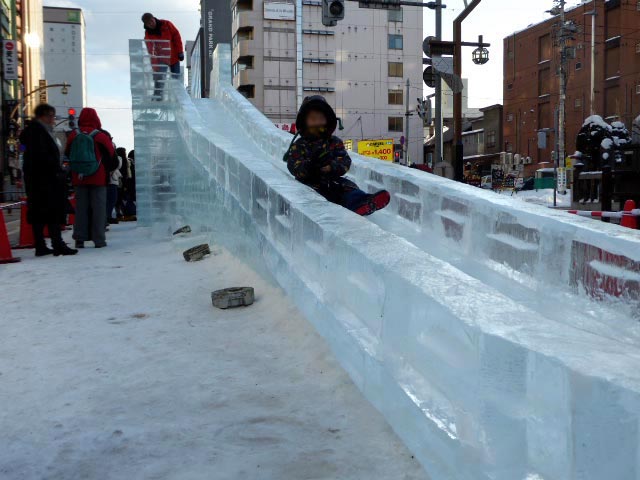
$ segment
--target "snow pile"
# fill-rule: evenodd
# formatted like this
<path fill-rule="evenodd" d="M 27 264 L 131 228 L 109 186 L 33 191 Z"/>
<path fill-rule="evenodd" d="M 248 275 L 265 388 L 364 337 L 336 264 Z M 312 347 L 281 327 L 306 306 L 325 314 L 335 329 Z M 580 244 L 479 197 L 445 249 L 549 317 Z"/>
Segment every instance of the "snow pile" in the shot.
<path fill-rule="evenodd" d="M 550 207 L 554 206 L 553 195 L 553 189 L 544 189 L 540 190 L 534 190 L 520 191 L 513 195 L 512 198 L 539 205 Z M 568 189 L 565 195 L 557 193 L 556 198 L 556 206 L 560 208 L 571 208 L 571 189 Z"/>
<path fill-rule="evenodd" d="M 136 140 L 150 147 L 138 163 L 152 181 L 146 193 L 154 228 L 161 234 L 182 221 L 211 231 L 211 236 L 275 279 L 328 342 L 361 391 L 384 415 L 434 479 L 501 480 L 532 477 L 572 479 L 624 478 L 639 471 L 637 426 L 640 409 L 640 334 L 628 315 L 634 299 L 621 299 L 616 309 L 576 293 L 583 287 L 605 292 L 611 282 L 633 281 L 633 276 L 617 279 L 605 276 L 632 268 L 640 261 L 640 238 L 636 233 L 532 205 L 408 169 L 354 155 L 353 176 L 364 189 L 390 189 L 393 199 L 388 210 L 366 220 L 326 201 L 287 175 L 281 158 L 292 137 L 279 131 L 230 85 L 230 47 L 219 45 L 214 56 L 214 99 L 192 101 L 176 81 L 172 87 L 171 117 L 166 121 L 136 120 Z M 165 144 L 179 144 L 180 169 L 155 161 Z M 592 269 L 597 255 L 604 264 L 627 261 L 620 269 Z M 164 174 L 172 178 L 170 191 L 155 188 Z M 150 108 L 134 100 L 134 110 Z"/>
<path fill-rule="evenodd" d="M 190 237 L 173 242 L 151 242 L 143 230 L 121 225 L 112 228 L 107 250 L 84 249 L 77 257 L 37 259 L 23 254 L 23 263 L 0 268 L 0 283 L 11 286 L 2 303 L 0 361 L 0 428 L 3 442 L 0 451 L 0 479 L 7 480 L 64 479 L 240 479 L 367 478 L 383 480 L 399 477 L 414 480 L 426 480 L 425 473 L 375 409 L 368 404 L 333 357 L 323 341 L 279 289 L 267 283 L 219 246 L 211 257 L 199 263 L 185 263 L 180 252 L 199 241 Z M 248 284 L 256 287 L 257 303 L 245 309 L 223 311 L 212 308 L 209 292 L 226 286 Z"/>

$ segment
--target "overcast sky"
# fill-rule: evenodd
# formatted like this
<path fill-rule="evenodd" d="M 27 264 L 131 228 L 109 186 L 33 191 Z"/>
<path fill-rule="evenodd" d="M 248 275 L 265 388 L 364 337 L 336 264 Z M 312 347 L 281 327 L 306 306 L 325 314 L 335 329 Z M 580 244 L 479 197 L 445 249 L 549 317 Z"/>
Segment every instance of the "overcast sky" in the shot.
<path fill-rule="evenodd" d="M 129 80 L 128 39 L 143 37 L 144 33 L 140 19 L 142 13 L 149 11 L 159 18 L 167 18 L 176 24 L 185 41 L 194 39 L 199 27 L 198 0 L 44 0 L 46 6 L 73 7 L 83 8 L 87 27 L 87 57 L 88 105 L 97 109 L 103 121 L 104 127 L 112 133 L 117 144 L 128 149 L 133 148 L 133 134 L 131 122 Z M 486 42 L 491 43 L 489 64 L 482 66 L 474 66 L 471 61 L 471 49 L 464 49 L 463 76 L 469 78 L 469 104 L 475 108 L 502 102 L 502 41 L 504 37 L 515 31 L 549 17 L 543 12 L 552 6 L 552 0 L 484 0 L 464 23 L 463 41 L 476 41 L 479 34 L 483 34 Z M 445 38 L 452 39 L 452 21 L 464 7 L 463 0 L 444 0 L 448 7 L 445 11 L 443 26 Z M 424 36 L 433 34 L 435 21 L 433 11 L 425 9 Z M 348 2 L 346 8 L 357 8 L 357 3 Z M 574 0 L 569 5 L 580 3 Z"/>

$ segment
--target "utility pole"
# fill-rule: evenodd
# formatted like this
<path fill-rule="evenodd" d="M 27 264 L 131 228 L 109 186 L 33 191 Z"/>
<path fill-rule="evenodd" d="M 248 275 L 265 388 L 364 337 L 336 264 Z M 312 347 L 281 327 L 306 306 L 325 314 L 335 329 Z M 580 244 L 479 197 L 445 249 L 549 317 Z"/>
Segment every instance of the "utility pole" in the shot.
<path fill-rule="evenodd" d="M 592 16 L 591 29 L 591 80 L 590 103 L 590 115 L 596 115 L 595 98 L 595 68 L 596 46 L 595 42 L 596 34 L 596 21 L 597 11 L 596 0 L 592 0 L 593 10 L 584 14 Z"/>
<path fill-rule="evenodd" d="M 454 179 L 457 181 L 463 181 L 463 158 L 464 154 L 462 144 L 462 92 L 456 92 L 454 95 L 454 158 L 452 159 L 454 168 Z M 469 5 L 465 0 L 465 8 L 454 21 L 454 42 L 455 46 L 454 61 L 454 75 L 462 77 L 462 23 L 473 10 L 480 4 L 481 0 L 473 0 Z"/>
<path fill-rule="evenodd" d="M 566 38 L 569 33 L 566 28 L 565 5 L 567 0 L 557 0 L 560 8 L 560 49 L 561 53 L 560 72 L 560 96 L 558 116 L 558 152 L 557 150 L 558 159 L 557 164 L 563 168 L 565 167 L 565 160 L 566 156 L 565 149 L 565 105 L 566 101 L 567 61 L 567 53 Z M 557 182 L 557 174 L 556 176 L 556 184 Z"/>
<path fill-rule="evenodd" d="M 435 117 L 434 121 L 435 125 L 435 156 L 432 161 L 432 169 L 435 169 L 435 165 L 443 161 L 443 129 L 442 106 L 442 80 L 439 74 L 435 71 Z M 435 10 L 436 18 L 435 35 L 437 40 L 442 40 L 442 8 L 443 8 L 441 0 L 436 0 L 436 6 Z"/>
<path fill-rule="evenodd" d="M 410 123 L 410 119 L 411 113 L 409 109 L 410 82 L 410 79 L 406 79 L 406 92 L 405 101 L 406 105 L 405 120 L 405 132 L 404 153 L 404 157 L 405 165 L 408 166 L 410 165 L 409 152 L 409 145 Z"/>

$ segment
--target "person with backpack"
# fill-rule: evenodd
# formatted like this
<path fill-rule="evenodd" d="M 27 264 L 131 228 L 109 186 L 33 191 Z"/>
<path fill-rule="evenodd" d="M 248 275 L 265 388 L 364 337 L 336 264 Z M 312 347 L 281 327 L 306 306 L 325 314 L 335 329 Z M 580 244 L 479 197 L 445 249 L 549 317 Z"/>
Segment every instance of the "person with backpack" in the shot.
<path fill-rule="evenodd" d="M 95 248 L 106 247 L 107 184 L 112 171 L 118 168 L 113 141 L 108 133 L 102 129 L 101 121 L 95 109 L 91 108 L 83 108 L 78 121 L 78 128 L 69 135 L 65 152 L 69 159 L 69 163 L 72 173 L 72 179 L 76 194 L 76 211 L 73 237 L 75 241 L 76 248 L 84 248 L 84 243 L 90 239 L 94 242 Z"/>
<path fill-rule="evenodd" d="M 21 148 L 24 153 L 23 171 L 27 196 L 28 216 L 27 220 L 32 226 L 36 249 L 34 254 L 39 257 L 50 255 L 58 256 L 76 255 L 78 251 L 67 246 L 61 235 L 61 225 L 66 224 L 66 177 L 67 173 L 62 168 L 60 158 L 60 150 L 53 134 L 53 128 L 56 122 L 56 109 L 49 104 L 41 104 L 35 108 L 35 119 L 25 128 L 20 137 Z M 47 225 L 53 249 L 47 247 L 44 233 Z"/>

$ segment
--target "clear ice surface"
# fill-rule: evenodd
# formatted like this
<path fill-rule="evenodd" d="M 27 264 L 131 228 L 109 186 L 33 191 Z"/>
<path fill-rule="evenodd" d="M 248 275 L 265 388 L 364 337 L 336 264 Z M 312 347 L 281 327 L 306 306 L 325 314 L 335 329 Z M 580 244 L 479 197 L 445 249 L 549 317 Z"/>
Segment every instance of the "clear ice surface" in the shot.
<path fill-rule="evenodd" d="M 390 208 L 365 219 L 328 202 L 292 179 L 281 159 L 292 137 L 279 130 L 232 87 L 230 46 L 220 44 L 214 54 L 211 99 L 191 99 L 179 81 L 169 81 L 163 102 L 152 102 L 153 84 L 151 65 L 141 40 L 130 41 L 139 223 L 164 236 L 184 222 L 211 236 L 211 241 L 225 245 L 282 287 L 324 337 L 359 389 L 380 411 L 434 479 L 495 480 L 623 480 L 640 479 L 640 328 L 638 322 L 640 279 L 640 232 L 521 202 L 399 166 L 354 155 L 351 176 L 364 190 L 386 189 L 393 193 Z"/>

